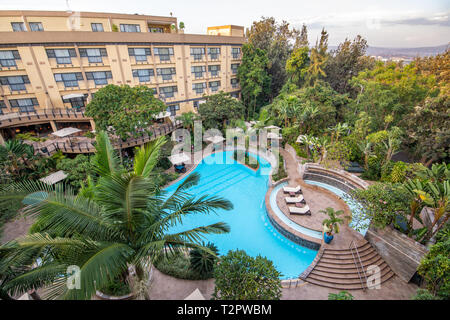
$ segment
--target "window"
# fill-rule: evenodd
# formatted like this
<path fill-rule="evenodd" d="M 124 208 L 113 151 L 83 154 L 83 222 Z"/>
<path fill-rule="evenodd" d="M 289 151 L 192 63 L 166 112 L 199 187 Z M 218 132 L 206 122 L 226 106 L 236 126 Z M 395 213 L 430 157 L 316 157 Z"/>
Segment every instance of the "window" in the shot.
<path fill-rule="evenodd" d="M 139 82 L 149 82 L 151 81 L 151 77 L 154 76 L 154 70 L 152 69 L 139 69 L 131 71 L 133 72 L 133 77 L 138 78 L 139 78 Z"/>
<path fill-rule="evenodd" d="M 190 48 L 190 51 L 191 55 L 194 59 L 195 60 L 202 60 L 205 54 L 205 48 Z"/>
<path fill-rule="evenodd" d="M 209 82 L 209 86 L 212 92 L 217 92 L 220 87 L 220 81 L 212 81 L 214 82 Z"/>
<path fill-rule="evenodd" d="M 233 78 L 232 80 L 231 78 L 231 84 L 232 88 L 237 88 L 239 84 L 238 85 L 238 80 L 237 78 Z"/>
<path fill-rule="evenodd" d="M 12 109 L 13 108 L 18 108 L 20 113 L 21 112 L 31 112 L 35 111 L 35 106 L 39 106 L 38 102 L 36 98 L 26 98 L 24 99 L 15 99 L 9 100 Z"/>
<path fill-rule="evenodd" d="M 25 23 L 23 22 L 11 22 L 11 25 L 14 32 L 17 32 L 26 31 Z"/>
<path fill-rule="evenodd" d="M 220 52 L 220 48 L 208 48 L 208 53 L 210 57 L 211 60 L 217 60 L 219 58 Z"/>
<path fill-rule="evenodd" d="M 193 101 L 193 105 L 194 109 L 198 109 L 199 105 L 199 101 Z"/>
<path fill-rule="evenodd" d="M 232 48 L 232 58 L 235 59 L 239 59 L 240 57 L 241 52 L 241 48 Z"/>
<path fill-rule="evenodd" d="M 165 98 L 170 98 L 174 97 L 174 93 L 178 92 L 177 91 L 177 86 L 172 86 L 168 87 L 160 87 L 160 95 Z"/>
<path fill-rule="evenodd" d="M 206 82 L 202 83 L 197 83 L 193 84 L 193 91 L 197 92 L 195 93 L 197 94 L 201 94 L 203 93 L 205 88 L 206 88 Z"/>
<path fill-rule="evenodd" d="M 237 74 L 238 70 L 238 68 L 240 64 L 231 64 L 232 75 L 233 74 Z"/>
<path fill-rule="evenodd" d="M 170 56 L 174 54 L 173 52 L 173 48 L 155 48 L 154 51 L 154 55 L 160 56 L 159 57 L 160 61 L 170 61 L 171 57 Z"/>
<path fill-rule="evenodd" d="M 12 76 L 0 77 L 0 81 L 1 85 L 7 85 L 9 86 L 11 91 L 26 91 L 26 87 L 25 84 L 29 84 L 30 82 L 28 76 L 24 75 L 22 76 Z"/>
<path fill-rule="evenodd" d="M 154 33 L 164 33 L 164 28 L 160 27 L 150 27 L 149 25 L 149 32 Z"/>
<path fill-rule="evenodd" d="M 209 65 L 208 67 L 208 71 L 209 71 L 212 77 L 214 77 L 219 76 L 220 66 L 221 65 Z"/>
<path fill-rule="evenodd" d="M 83 108 L 85 107 L 88 94 L 85 94 L 81 97 L 79 97 L 67 99 L 63 99 L 63 102 L 66 103 L 70 103 L 72 108 L 78 109 Z"/>
<path fill-rule="evenodd" d="M 43 26 L 41 22 L 29 22 L 30 30 L 33 31 L 44 31 L 44 30 Z"/>
<path fill-rule="evenodd" d="M 81 72 L 76 72 L 78 73 L 64 73 L 56 74 L 54 75 L 56 83 L 57 82 L 63 82 L 66 89 L 67 88 L 73 87 L 77 87 L 79 86 L 78 82 L 79 80 L 83 80 L 83 77 Z"/>
<path fill-rule="evenodd" d="M 15 67 L 16 65 L 16 59 L 20 59 L 20 56 L 18 51 L 16 50 L 10 50 L 8 51 L 0 51 L 0 65 L 3 67 Z"/>
<path fill-rule="evenodd" d="M 48 58 L 56 58 L 56 62 L 59 64 L 71 64 L 71 58 L 77 56 L 76 53 L 75 49 L 46 49 L 47 54 Z"/>
<path fill-rule="evenodd" d="M 168 106 L 167 111 L 168 112 L 170 112 L 171 116 L 175 116 L 178 109 L 179 111 L 180 109 L 180 108 L 178 104 L 176 105 L 172 105 Z"/>
<path fill-rule="evenodd" d="M 104 31 L 103 26 L 103 24 L 101 23 L 91 23 L 91 28 L 93 32 L 102 32 Z"/>
<path fill-rule="evenodd" d="M 167 81 L 168 81 L 172 80 L 172 76 L 176 74 L 176 68 L 158 68 L 157 71 L 157 75 L 162 77 L 162 80 Z"/>
<path fill-rule="evenodd" d="M 97 72 L 86 72 L 86 76 L 87 80 L 93 80 L 96 86 L 97 85 L 104 85 L 108 84 L 108 79 L 112 79 L 112 73 L 109 71 L 99 71 Z"/>
<path fill-rule="evenodd" d="M 231 96 L 237 99 L 239 99 L 239 93 L 238 92 L 234 92 L 230 94 Z"/>
<path fill-rule="evenodd" d="M 3 110 L 1 109 L 6 109 L 6 103 L 5 105 L 4 101 L 0 101 L 0 115 L 3 115 Z"/>
<path fill-rule="evenodd" d="M 203 77 L 203 73 L 206 72 L 206 66 L 192 66 L 191 69 L 191 73 L 195 76 L 196 80 L 197 78 L 201 78 Z"/>
<path fill-rule="evenodd" d="M 140 32 L 140 25 L 136 24 L 120 24 L 120 31 L 123 32 Z"/>
<path fill-rule="evenodd" d="M 151 56 L 151 52 L 150 48 L 128 48 L 129 56 L 134 56 L 136 61 L 147 61 L 147 56 Z"/>
<path fill-rule="evenodd" d="M 105 48 L 81 48 L 79 49 L 80 55 L 80 57 L 87 57 L 89 63 L 102 63 L 102 57 L 107 57 L 107 52 Z"/>

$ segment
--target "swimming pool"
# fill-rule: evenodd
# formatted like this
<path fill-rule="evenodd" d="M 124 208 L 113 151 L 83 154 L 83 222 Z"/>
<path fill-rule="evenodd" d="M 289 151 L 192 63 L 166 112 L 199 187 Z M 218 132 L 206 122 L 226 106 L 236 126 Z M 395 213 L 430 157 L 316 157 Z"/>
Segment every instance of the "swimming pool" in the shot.
<path fill-rule="evenodd" d="M 204 158 L 194 171 L 200 174 L 200 180 L 198 185 L 192 187 L 187 191 L 198 197 L 206 194 L 210 196 L 214 195 L 223 197 L 233 203 L 234 209 L 230 211 L 218 210 L 216 214 L 205 215 L 199 214 L 183 217 L 183 224 L 171 228 L 169 232 L 179 232 L 194 227 L 205 225 L 222 221 L 227 223 L 230 227 L 230 233 L 217 235 L 208 235 L 206 241 L 211 241 L 219 248 L 219 254 L 224 255 L 230 250 L 243 249 L 248 255 L 255 256 L 260 255 L 272 260 L 277 269 L 283 274 L 282 278 L 296 278 L 309 266 L 318 252 L 299 245 L 282 236 L 272 225 L 267 216 L 265 205 L 265 196 L 268 189 L 268 175 L 261 174 L 261 170 L 269 171 L 270 163 L 263 158 L 253 154 L 251 155 L 259 159 L 260 167 L 256 172 L 237 162 L 232 159 L 232 150 L 213 154 Z M 184 179 L 166 188 L 170 196 Z M 219 162 L 224 164 L 212 163 Z"/>

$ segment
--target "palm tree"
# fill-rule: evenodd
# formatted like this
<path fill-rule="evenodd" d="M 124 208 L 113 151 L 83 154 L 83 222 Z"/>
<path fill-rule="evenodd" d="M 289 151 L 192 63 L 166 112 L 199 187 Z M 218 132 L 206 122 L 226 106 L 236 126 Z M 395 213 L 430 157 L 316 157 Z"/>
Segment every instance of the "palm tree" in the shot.
<path fill-rule="evenodd" d="M 404 182 L 401 186 L 401 188 L 407 192 L 412 198 L 411 202 L 410 203 L 410 213 L 409 226 L 411 230 L 413 227 L 413 222 L 415 217 L 421 208 L 423 204 L 423 202 L 421 196 L 421 192 L 425 191 L 424 190 L 424 187 L 422 183 L 419 179 L 414 179 L 416 180 L 408 180 Z"/>
<path fill-rule="evenodd" d="M 5 163 L 9 164 L 7 169 L 12 175 L 17 176 L 21 176 L 22 171 L 26 168 L 33 169 L 33 165 L 30 160 L 34 157 L 35 150 L 34 150 L 33 146 L 26 144 L 19 140 L 7 140 L 4 145 L 0 145 L 0 160 Z"/>
<path fill-rule="evenodd" d="M 84 189 L 76 195 L 71 188 L 60 185 L 52 187 L 40 182 L 26 182 L 12 185 L 0 197 L 0 201 L 13 198 L 20 200 L 27 196 L 32 198 L 39 191 L 40 197 L 31 205 L 24 208 L 25 214 L 36 216 L 36 220 L 28 235 L 9 242 L 0 247 L 0 274 L 14 274 L 13 279 L 2 285 L 4 291 L 13 294 L 44 287 L 49 298 L 80 299 L 90 299 L 95 291 L 119 277 L 129 282 L 134 293 L 148 299 L 146 280 L 150 264 L 170 252 L 178 252 L 186 248 L 203 248 L 200 241 L 208 234 L 218 234 L 228 232 L 229 226 L 221 222 L 178 232 L 170 232 L 170 227 L 181 223 L 184 216 L 198 213 L 208 214 L 220 209 L 229 210 L 234 206 L 228 201 L 218 197 L 203 196 L 196 198 L 187 193 L 187 189 L 199 182 L 199 175 L 191 173 L 170 197 L 156 183 L 154 168 L 158 160 L 161 146 L 166 142 L 165 136 L 137 150 L 132 173 L 128 172 L 121 167 L 111 144 L 105 132 L 100 132 L 97 137 L 95 167 L 100 176 L 96 184 Z M 74 265 L 80 268 L 80 290 L 67 289 L 67 267 Z M 38 266 L 34 261 L 40 261 Z"/>
<path fill-rule="evenodd" d="M 344 214 L 344 211 L 342 210 L 335 211 L 335 209 L 328 206 L 325 210 L 321 210 L 320 212 L 328 215 L 329 218 L 322 221 L 322 225 L 325 225 L 329 227 L 330 231 L 327 232 L 328 235 L 332 235 L 333 229 L 335 233 L 339 233 L 339 224 L 344 223 L 343 219 L 337 217 L 340 215 Z"/>
<path fill-rule="evenodd" d="M 182 123 L 184 128 L 190 131 L 194 124 L 194 122 L 197 118 L 197 116 L 194 112 L 190 111 L 190 112 L 183 113 L 175 118 L 177 119 L 175 120 L 180 120 Z"/>
<path fill-rule="evenodd" d="M 368 141 L 364 141 L 360 143 L 359 142 L 358 146 L 360 150 L 364 155 L 364 166 L 365 170 L 368 170 L 369 160 L 370 157 L 372 153 L 372 143 Z"/>

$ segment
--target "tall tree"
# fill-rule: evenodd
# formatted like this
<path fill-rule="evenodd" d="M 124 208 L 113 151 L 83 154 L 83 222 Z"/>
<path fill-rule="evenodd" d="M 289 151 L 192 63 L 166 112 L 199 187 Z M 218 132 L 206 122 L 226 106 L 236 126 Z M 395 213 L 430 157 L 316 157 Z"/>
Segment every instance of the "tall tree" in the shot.
<path fill-rule="evenodd" d="M 265 51 L 256 47 L 251 44 L 243 44 L 243 55 L 242 62 L 238 70 L 238 77 L 241 88 L 242 99 L 246 107 L 246 116 L 249 117 L 254 115 L 267 102 L 270 91 L 270 86 L 271 80 L 268 71 L 269 61 Z"/>
<path fill-rule="evenodd" d="M 269 61 L 268 72 L 272 79 L 271 86 L 271 98 L 275 97 L 279 93 L 287 78 L 285 67 L 294 47 L 294 44 L 300 42 L 300 31 L 294 28 L 291 28 L 288 22 L 284 21 L 278 24 L 273 17 L 262 17 L 260 21 L 254 21 L 250 29 L 247 30 L 247 38 L 249 43 L 258 48 L 266 51 Z"/>
<path fill-rule="evenodd" d="M 308 47 L 309 47 L 308 34 L 307 27 L 304 23 L 302 26 L 302 28 L 300 34 L 300 35 L 296 40 L 295 44 L 295 48 Z"/>
<path fill-rule="evenodd" d="M 127 85 L 118 86 L 114 85 L 107 85 L 96 92 L 94 97 L 90 103 L 86 106 L 86 115 L 93 118 L 96 124 L 97 130 L 103 130 L 109 133 L 119 136 L 122 140 L 126 140 L 131 137 L 139 137 L 145 134 L 150 134 L 149 127 L 153 119 L 161 112 L 166 110 L 166 105 L 160 100 L 155 98 L 153 89 L 146 86 L 139 86 L 131 87 Z"/>
<path fill-rule="evenodd" d="M 300 87 L 303 83 L 307 72 L 307 68 L 310 61 L 309 56 L 309 47 L 303 46 L 294 50 L 291 56 L 286 63 L 286 70 L 290 77 L 290 81 Z"/>
<path fill-rule="evenodd" d="M 126 172 L 120 166 L 106 133 L 100 132 L 97 141 L 96 170 L 100 173 L 100 178 L 88 198 L 82 193 L 77 195 L 69 188 L 64 189 L 59 185 L 51 187 L 43 183 L 35 183 L 29 182 L 11 185 L 0 197 L 0 201 L 13 198 L 22 201 L 25 196 L 34 202 L 23 209 L 26 214 L 35 215 L 37 218 L 28 235 L 10 242 L 0 247 L 0 281 L 3 292 L 10 294 L 24 293 L 28 290 L 46 287 L 49 297 L 60 297 L 68 299 L 90 299 L 96 290 L 119 278 L 130 281 L 134 294 L 147 298 L 148 287 L 141 285 L 147 282 L 146 275 L 151 263 L 165 254 L 166 250 L 175 251 L 185 248 L 203 248 L 200 241 L 203 236 L 210 233 L 223 233 L 229 231 L 229 227 L 221 222 L 174 233 L 169 231 L 171 226 L 181 223 L 183 216 L 199 213 L 206 214 L 222 209 L 229 210 L 233 205 L 223 198 L 203 196 L 198 199 L 188 193 L 188 188 L 199 182 L 199 175 L 195 174 L 188 176 L 172 195 L 167 197 L 155 180 L 153 170 L 158 160 L 160 148 L 165 141 L 165 136 L 139 149 L 136 154 L 132 172 Z M 80 268 L 80 289 L 71 289 L 67 287 L 68 267 L 74 265 Z M 31 267 L 38 258 L 39 266 Z M 4 275 L 8 275 L 6 284 L 1 282 L 5 280 Z"/>

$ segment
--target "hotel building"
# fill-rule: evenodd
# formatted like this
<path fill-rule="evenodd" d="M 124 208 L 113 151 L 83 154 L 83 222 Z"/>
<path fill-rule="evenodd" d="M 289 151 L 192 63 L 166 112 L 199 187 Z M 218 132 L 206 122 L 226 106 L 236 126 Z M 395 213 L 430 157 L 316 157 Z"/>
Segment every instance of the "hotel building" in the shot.
<path fill-rule="evenodd" d="M 85 117 L 83 111 L 97 90 L 109 84 L 122 85 L 144 85 L 154 89 L 156 96 L 165 102 L 168 107 L 166 115 L 173 121 L 175 115 L 189 111 L 195 111 L 206 96 L 223 90 L 238 98 L 240 89 L 236 75 L 241 59 L 241 47 L 244 41 L 244 27 L 233 26 L 209 27 L 206 35 L 186 34 L 178 28 L 177 18 L 131 14 L 79 12 L 29 11 L 0 11 L 0 143 L 14 137 L 15 133 L 54 131 L 70 126 L 84 127 L 88 130 L 96 129 L 92 119 Z"/>

